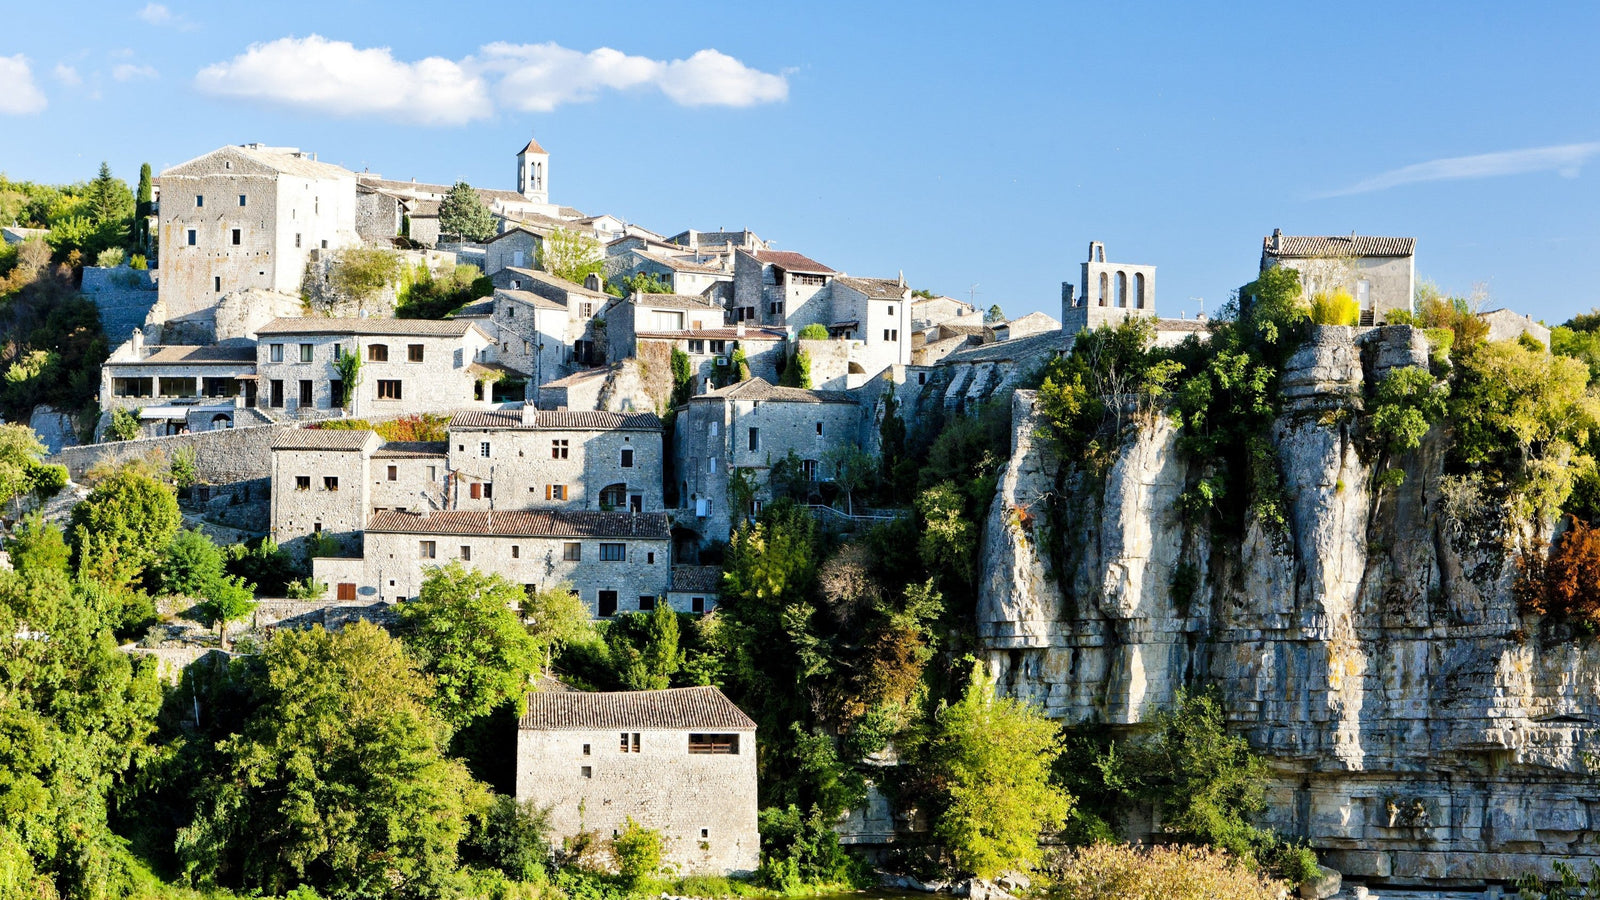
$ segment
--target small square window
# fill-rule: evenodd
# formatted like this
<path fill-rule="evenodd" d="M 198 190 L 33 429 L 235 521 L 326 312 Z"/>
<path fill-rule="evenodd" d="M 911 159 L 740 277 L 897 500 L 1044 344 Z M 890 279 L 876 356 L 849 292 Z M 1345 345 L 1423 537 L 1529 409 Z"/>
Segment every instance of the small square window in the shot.
<path fill-rule="evenodd" d="M 564 544 L 563 557 L 563 561 L 581 561 L 582 557 L 582 544 L 579 542 L 567 542 Z"/>
<path fill-rule="evenodd" d="M 186 231 L 186 242 L 188 246 L 196 246 L 197 242 L 197 233 L 196 229 L 191 228 Z"/>
<path fill-rule="evenodd" d="M 695 613 L 703 613 L 705 610 L 705 598 L 701 597 L 695 597 L 691 599 L 691 611 Z"/>
<path fill-rule="evenodd" d="M 511 556 L 514 560 L 520 558 L 520 545 L 511 545 Z"/>
<path fill-rule="evenodd" d="M 591 756 L 591 744 L 586 743 L 582 745 L 582 755 L 587 756 Z"/>
<path fill-rule="evenodd" d="M 280 344 L 269 344 L 269 362 L 283 362 L 283 355 L 284 345 Z"/>
<path fill-rule="evenodd" d="M 546 496 L 546 500 L 564 501 L 568 499 L 568 493 L 567 486 L 562 484 L 547 485 Z"/>
<path fill-rule="evenodd" d="M 196 208 L 203 208 L 204 204 L 204 199 L 203 195 L 197 195 L 195 204 Z"/>
<path fill-rule="evenodd" d="M 552 440 L 552 459 L 565 459 L 569 458 L 569 441 L 565 439 Z"/>
<path fill-rule="evenodd" d="M 419 541 L 419 557 L 426 559 L 432 559 L 436 557 L 436 541 Z"/>
<path fill-rule="evenodd" d="M 583 766 L 581 769 L 581 777 L 586 778 L 592 778 L 592 766 Z"/>
<path fill-rule="evenodd" d="M 626 468 L 630 468 L 634 466 L 634 450 L 631 448 L 622 448 L 621 455 L 620 466 Z"/>
<path fill-rule="evenodd" d="M 655 603 L 656 599 L 654 595 L 641 595 L 638 599 L 638 606 L 639 610 L 644 612 L 653 611 L 655 607 Z"/>
<path fill-rule="evenodd" d="M 491 446 L 490 442 L 485 441 L 480 443 L 479 450 L 480 457 L 485 458 L 489 458 L 491 455 Z"/>
<path fill-rule="evenodd" d="M 424 361 L 424 353 L 425 345 L 421 344 L 410 344 L 408 347 L 408 362 L 419 363 Z"/>
<path fill-rule="evenodd" d="M 709 838 L 709 829 L 703 827 L 700 831 L 700 836 L 703 840 Z"/>
<path fill-rule="evenodd" d="M 388 362 L 388 347 L 384 344 L 371 344 L 368 348 L 368 361 L 375 362 Z"/>
<path fill-rule="evenodd" d="M 242 241 L 242 230 L 237 228 L 231 230 L 231 244 L 235 246 L 241 245 Z"/>
<path fill-rule="evenodd" d="M 388 465 L 386 472 L 387 480 L 391 482 L 397 481 L 398 471 L 397 465 Z"/>
<path fill-rule="evenodd" d="M 311 481 L 310 476 L 295 476 L 295 490 L 300 491 L 310 491 Z"/>
<path fill-rule="evenodd" d="M 461 545 L 459 557 L 462 561 L 471 561 L 471 547 L 468 545 Z"/>
<path fill-rule="evenodd" d="M 241 193 L 238 197 L 238 204 L 241 208 L 247 206 L 247 195 Z"/>
<path fill-rule="evenodd" d="M 339 479 L 335 476 L 326 476 L 323 478 L 324 490 L 329 491 L 339 491 Z"/>
<path fill-rule="evenodd" d="M 647 564 L 652 566 L 655 562 L 655 554 L 652 550 L 652 552 L 647 552 Z"/>
<path fill-rule="evenodd" d="M 309 363 L 313 361 L 313 344 L 307 343 L 301 343 L 299 346 L 299 361 L 302 363 Z"/>

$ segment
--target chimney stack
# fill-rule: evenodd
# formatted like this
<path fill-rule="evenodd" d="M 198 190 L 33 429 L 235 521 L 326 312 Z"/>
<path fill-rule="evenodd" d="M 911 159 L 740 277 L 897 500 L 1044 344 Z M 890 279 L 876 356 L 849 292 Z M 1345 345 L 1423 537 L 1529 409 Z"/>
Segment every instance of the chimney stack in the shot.
<path fill-rule="evenodd" d="M 1272 237 L 1272 249 L 1279 252 L 1282 248 L 1282 233 L 1281 228 L 1275 228 Z"/>
<path fill-rule="evenodd" d="M 525 401 L 521 410 L 521 423 L 525 426 L 533 426 L 537 425 L 537 406 L 533 403 Z"/>

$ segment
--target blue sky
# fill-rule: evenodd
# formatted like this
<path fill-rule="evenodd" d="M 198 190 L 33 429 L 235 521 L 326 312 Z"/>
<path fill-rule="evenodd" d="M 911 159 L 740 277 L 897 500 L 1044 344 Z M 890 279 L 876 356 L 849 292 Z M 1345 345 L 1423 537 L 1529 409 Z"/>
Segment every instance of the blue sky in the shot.
<path fill-rule="evenodd" d="M 1419 275 L 1460 293 L 1486 282 L 1492 301 L 1555 322 L 1600 303 L 1600 66 L 1593 54 L 1600 4 L 1273 4 L 682 4 L 481 2 L 459 6 L 354 0 L 260 4 L 135 1 L 69 4 L 36 4 L 8 8 L 0 43 L 0 169 L 12 177 L 51 181 L 89 178 L 102 158 L 131 181 L 143 160 L 161 169 L 225 144 L 258 141 L 316 150 L 324 160 L 396 177 L 512 188 L 515 152 L 533 132 L 551 153 L 552 199 L 593 213 L 610 212 L 658 231 L 748 226 L 774 243 L 859 275 L 905 274 L 912 285 L 1001 305 L 1013 315 L 1040 309 L 1059 314 L 1059 282 L 1075 278 L 1089 240 L 1105 240 L 1111 259 L 1158 265 L 1157 305 L 1164 316 L 1215 307 L 1255 272 L 1263 233 L 1349 233 L 1417 236 Z"/>

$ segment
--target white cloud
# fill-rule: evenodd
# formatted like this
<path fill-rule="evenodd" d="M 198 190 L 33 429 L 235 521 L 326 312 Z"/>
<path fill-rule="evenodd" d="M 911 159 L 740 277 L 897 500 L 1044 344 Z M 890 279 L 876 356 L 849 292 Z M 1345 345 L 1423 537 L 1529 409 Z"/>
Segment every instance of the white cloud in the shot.
<path fill-rule="evenodd" d="M 263 101 L 335 115 L 376 115 L 425 125 L 456 125 L 491 115 L 494 105 L 490 94 L 508 109 L 545 113 L 563 104 L 593 101 L 606 91 L 655 88 L 673 102 L 685 106 L 718 105 L 739 107 L 787 99 L 787 77 L 757 70 L 715 49 L 704 49 L 685 59 L 663 61 L 606 48 L 583 52 L 552 43 L 532 44 L 491 43 L 460 62 L 433 56 L 413 63 L 396 59 L 388 48 L 357 49 L 353 44 L 312 35 L 305 38 L 288 37 L 252 46 L 243 54 L 200 70 L 194 82 L 201 91 L 217 96 Z"/>
<path fill-rule="evenodd" d="M 47 100 L 34 81 L 30 63 L 25 56 L 19 54 L 11 57 L 0 56 L 0 84 L 6 87 L 0 91 L 0 114 L 23 115 L 38 113 L 46 108 Z"/>
<path fill-rule="evenodd" d="M 196 26 L 184 16 L 173 13 L 165 4 L 150 2 L 137 13 L 137 17 L 148 24 L 159 27 L 171 27 L 186 31 L 193 30 Z"/>
<path fill-rule="evenodd" d="M 82 79 L 75 67 L 62 63 L 58 63 L 53 70 L 53 75 L 57 80 L 66 85 L 75 86 L 82 84 Z"/>
<path fill-rule="evenodd" d="M 197 89 L 215 96 L 262 101 L 337 115 L 373 114 L 425 125 L 456 125 L 489 115 L 491 107 L 483 80 L 456 62 L 433 56 L 410 64 L 395 59 L 388 48 L 358 49 L 350 43 L 313 35 L 303 38 L 285 37 L 269 43 L 251 45 L 244 54 L 202 69 L 195 78 Z"/>
<path fill-rule="evenodd" d="M 699 51 L 686 60 L 661 61 L 604 47 L 587 53 L 553 44 L 512 44 L 500 42 L 484 46 L 480 63 L 485 69 L 501 76 L 496 92 L 503 103 L 522 111 L 547 112 L 564 103 L 593 101 L 602 91 L 654 86 L 674 102 L 685 106 L 708 105 L 744 106 L 786 99 L 788 90 L 786 77 L 753 69 L 734 58 L 711 48 Z"/>
<path fill-rule="evenodd" d="M 159 73 L 152 66 L 124 63 L 113 67 L 112 76 L 116 81 L 123 82 L 140 79 L 150 79 L 157 78 Z"/>
<path fill-rule="evenodd" d="M 1600 153 L 1600 141 L 1522 149 L 1439 159 L 1398 168 L 1363 180 L 1346 188 L 1326 193 L 1321 197 L 1334 197 L 1378 191 L 1408 184 L 1431 181 L 1477 179 L 1543 172 L 1555 172 L 1563 177 L 1575 178 L 1588 160 Z"/>

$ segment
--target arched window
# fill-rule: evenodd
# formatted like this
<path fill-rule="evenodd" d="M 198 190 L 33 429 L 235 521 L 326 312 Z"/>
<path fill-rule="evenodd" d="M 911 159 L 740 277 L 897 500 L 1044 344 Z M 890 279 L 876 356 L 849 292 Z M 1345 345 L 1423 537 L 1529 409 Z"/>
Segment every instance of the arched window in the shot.
<path fill-rule="evenodd" d="M 1146 308 L 1146 279 L 1144 273 L 1135 273 L 1135 296 L 1137 308 L 1142 309 Z"/>
<path fill-rule="evenodd" d="M 232 427 L 232 420 L 230 415 L 220 413 L 213 416 L 210 426 L 210 430 L 225 430 Z"/>
<path fill-rule="evenodd" d="M 1099 298 L 1098 305 L 1103 306 L 1109 305 L 1109 298 L 1110 294 L 1109 285 L 1109 278 L 1107 273 L 1101 272 L 1099 278 Z"/>
<path fill-rule="evenodd" d="M 607 486 L 600 492 L 599 501 L 602 509 L 618 509 L 624 507 L 627 502 L 627 488 L 625 483 L 616 483 Z"/>
<path fill-rule="evenodd" d="M 1120 308 L 1128 308 L 1128 285 L 1126 273 L 1119 271 L 1116 274 L 1116 306 Z"/>

